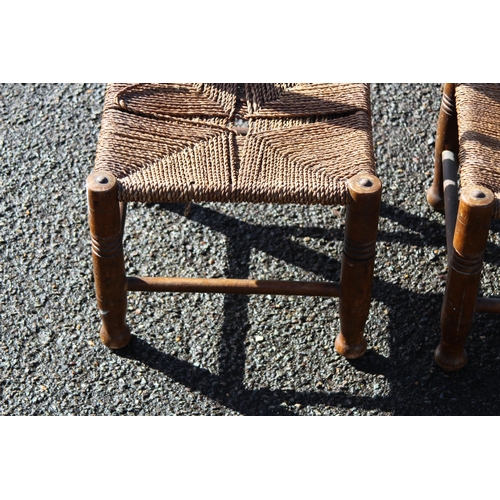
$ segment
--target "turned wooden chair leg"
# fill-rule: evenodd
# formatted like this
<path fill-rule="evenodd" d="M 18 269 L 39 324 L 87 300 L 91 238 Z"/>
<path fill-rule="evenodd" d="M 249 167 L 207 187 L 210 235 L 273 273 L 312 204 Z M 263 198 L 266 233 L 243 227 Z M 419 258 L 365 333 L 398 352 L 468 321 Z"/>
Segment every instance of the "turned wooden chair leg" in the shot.
<path fill-rule="evenodd" d="M 447 150 L 457 153 L 458 149 L 458 132 L 456 111 L 455 104 L 455 84 L 447 83 L 444 86 L 440 111 L 438 121 L 435 148 L 435 158 L 433 183 L 427 193 L 427 201 L 435 210 L 444 211 L 444 206 L 443 178 L 442 161 L 442 151 Z"/>
<path fill-rule="evenodd" d="M 340 323 L 340 332 L 335 341 L 335 348 L 341 355 L 351 359 L 361 357 L 366 350 L 367 344 L 363 333 L 370 307 L 373 276 L 376 238 L 377 234 L 381 195 L 381 182 L 377 177 L 367 174 L 358 174 L 348 181 L 349 198 L 346 208 L 345 236 L 340 283 L 341 290 L 339 303 Z"/>
<path fill-rule="evenodd" d="M 87 190 L 89 210 L 89 219 L 92 243 L 92 253 L 97 301 L 102 321 L 100 336 L 103 343 L 109 348 L 116 349 L 123 347 L 130 341 L 130 331 L 125 322 L 126 308 L 126 291 L 125 284 L 126 280 L 122 241 L 122 226 L 125 211 L 121 211 L 117 196 L 117 185 L 115 177 L 109 172 L 94 172 L 87 179 Z"/>
<path fill-rule="evenodd" d="M 445 294 L 441 314 L 441 342 L 435 352 L 435 362 L 445 370 L 453 371 L 461 368 L 466 364 L 467 356 L 464 348 L 472 323 L 479 289 L 481 269 L 491 221 L 494 199 L 492 192 L 486 188 L 478 186 L 471 186 L 463 189 L 460 201 L 453 242 L 453 249 L 449 264 L 448 274 Z"/>

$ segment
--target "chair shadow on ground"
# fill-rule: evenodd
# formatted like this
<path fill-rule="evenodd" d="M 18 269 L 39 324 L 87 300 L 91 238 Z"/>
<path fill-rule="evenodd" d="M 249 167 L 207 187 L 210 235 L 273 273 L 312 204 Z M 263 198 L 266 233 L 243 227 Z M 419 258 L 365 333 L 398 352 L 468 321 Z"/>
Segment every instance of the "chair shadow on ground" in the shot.
<path fill-rule="evenodd" d="M 349 362 L 354 369 L 360 372 L 381 375 L 389 385 L 389 395 L 368 397 L 341 391 L 332 392 L 324 391 L 272 390 L 268 388 L 249 389 L 244 385 L 245 369 L 245 341 L 249 328 L 248 295 L 224 295 L 224 317 L 219 348 L 219 373 L 215 374 L 159 350 L 134 334 L 128 347 L 115 352 L 120 356 L 136 360 L 183 385 L 190 391 L 195 391 L 233 410 L 246 415 L 294 415 L 293 411 L 283 404 L 318 405 L 343 408 L 356 408 L 364 411 L 385 412 L 397 415 L 454 415 L 497 414 L 500 410 L 500 400 L 497 394 L 500 381 L 500 339 L 492 337 L 475 343 L 469 353 L 475 359 L 458 373 L 446 374 L 434 364 L 432 353 L 439 340 L 439 321 L 442 293 L 425 292 L 419 293 L 380 278 L 375 274 L 372 299 L 383 304 L 388 312 L 388 320 L 385 333 L 389 341 L 390 355 L 386 357 L 369 348 L 364 357 Z M 313 272 L 330 281 L 339 281 L 340 262 L 335 258 L 318 253 L 290 240 L 291 235 L 322 237 L 326 239 L 342 239 L 343 235 L 340 229 L 258 226 L 233 218 L 201 205 L 192 205 L 190 219 L 225 234 L 228 242 L 226 275 L 237 278 L 248 278 L 251 247 L 306 270 Z M 397 222 L 402 231 L 392 232 L 379 231 L 378 239 L 383 242 L 420 247 L 431 246 L 445 247 L 444 225 L 382 203 L 381 217 Z M 180 214 L 184 212 L 185 204 L 162 204 L 161 209 Z M 487 257 L 500 264 L 500 250 L 491 244 Z M 492 322 L 490 318 L 473 327 L 472 337 L 483 324 Z M 243 244 L 236 236 L 243 230 L 248 236 Z M 286 238 L 287 245 L 275 243 Z"/>

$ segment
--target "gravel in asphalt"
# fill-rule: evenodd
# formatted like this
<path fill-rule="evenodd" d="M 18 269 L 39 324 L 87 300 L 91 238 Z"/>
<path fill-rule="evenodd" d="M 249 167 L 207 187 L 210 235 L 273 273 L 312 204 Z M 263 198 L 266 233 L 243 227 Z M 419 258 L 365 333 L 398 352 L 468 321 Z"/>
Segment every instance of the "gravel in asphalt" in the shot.
<path fill-rule="evenodd" d="M 477 314 L 467 346 L 469 363 L 458 373 L 445 373 L 433 362 L 433 351 L 439 340 L 439 317 L 447 270 L 445 246 L 444 218 L 427 206 L 425 191 L 431 183 L 436 125 L 440 101 L 440 84 L 372 84 L 374 140 L 377 168 L 383 187 L 372 307 L 365 331 L 369 348 L 365 356 L 351 362 L 336 354 L 332 344 L 339 325 L 337 299 L 293 297 L 129 293 L 128 321 L 134 336 L 129 346 L 115 353 L 102 346 L 98 338 L 99 320 L 94 295 L 85 188 L 85 180 L 93 166 L 105 86 L 101 84 L 1 84 L 0 93 L 0 415 L 496 415 L 500 410 L 500 341 L 497 316 Z M 187 218 L 182 204 L 131 205 L 127 214 L 125 245 L 127 274 L 315 280 L 339 280 L 344 208 L 340 207 L 193 204 Z M 499 295 L 500 224 L 495 221 L 490 232 L 482 281 L 482 295 Z"/>

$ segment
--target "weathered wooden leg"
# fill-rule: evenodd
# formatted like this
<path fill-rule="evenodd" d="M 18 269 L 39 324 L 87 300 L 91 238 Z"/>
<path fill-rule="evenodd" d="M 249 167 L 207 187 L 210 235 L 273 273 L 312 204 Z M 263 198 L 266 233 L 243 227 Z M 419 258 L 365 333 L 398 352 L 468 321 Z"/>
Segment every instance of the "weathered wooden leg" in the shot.
<path fill-rule="evenodd" d="M 340 321 L 340 332 L 335 341 L 335 348 L 339 353 L 347 358 L 357 358 L 363 355 L 367 346 L 363 333 L 370 307 L 374 265 L 375 250 L 381 195 L 381 182 L 377 177 L 367 174 L 358 174 L 349 180 L 349 199 L 346 210 L 345 237 L 340 282 L 341 290 L 339 303 Z"/>
<path fill-rule="evenodd" d="M 486 246 L 493 208 L 494 197 L 491 190 L 478 186 L 464 188 L 461 195 L 453 243 L 453 249 L 449 265 L 446 289 L 441 314 L 441 342 L 435 352 L 435 360 L 437 364 L 446 370 L 453 371 L 462 368 L 468 359 L 464 347 L 471 327 L 478 294 L 484 250 Z"/>
<path fill-rule="evenodd" d="M 89 219 L 92 243 L 92 253 L 97 301 L 102 320 L 100 335 L 102 341 L 108 348 L 117 349 L 123 347 L 130 341 L 130 331 L 125 322 L 126 304 L 125 272 L 122 239 L 122 219 L 117 194 L 117 185 L 115 177 L 109 172 L 94 172 L 87 179 L 87 190 L 89 210 Z"/>
<path fill-rule="evenodd" d="M 435 210 L 444 211 L 444 206 L 443 178 L 442 163 L 442 151 L 447 150 L 457 153 L 458 148 L 458 133 L 455 103 L 455 84 L 446 83 L 444 87 L 438 121 L 435 148 L 435 159 L 433 183 L 427 193 L 427 201 Z"/>

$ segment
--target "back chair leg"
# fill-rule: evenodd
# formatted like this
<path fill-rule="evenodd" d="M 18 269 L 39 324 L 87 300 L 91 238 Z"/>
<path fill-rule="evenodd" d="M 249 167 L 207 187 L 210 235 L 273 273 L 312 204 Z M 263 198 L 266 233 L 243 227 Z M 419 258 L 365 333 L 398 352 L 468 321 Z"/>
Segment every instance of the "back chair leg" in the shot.
<path fill-rule="evenodd" d="M 339 353 L 347 358 L 353 359 L 362 356 L 366 350 L 367 344 L 363 333 L 370 307 L 373 276 L 376 238 L 377 234 L 381 195 L 381 182 L 377 177 L 367 174 L 358 174 L 349 180 L 349 198 L 346 208 L 345 234 L 340 283 L 341 290 L 339 303 L 340 323 L 340 332 L 335 341 L 335 348 Z"/>
<path fill-rule="evenodd" d="M 435 362 L 445 370 L 454 371 L 460 369 L 466 364 L 467 356 L 464 347 L 472 324 L 479 288 L 484 252 L 486 246 L 493 208 L 494 197 L 491 191 L 486 188 L 477 186 L 463 188 L 461 195 L 453 242 L 452 254 L 450 259 L 445 294 L 441 314 L 441 342 L 435 352 Z"/>
<path fill-rule="evenodd" d="M 97 301 L 102 320 L 100 335 L 102 341 L 108 348 L 117 349 L 123 347 L 130 342 L 130 331 L 125 322 L 127 304 L 126 297 L 126 280 L 122 240 L 123 233 L 122 228 L 124 217 L 124 204 L 121 211 L 117 195 L 117 183 L 115 177 L 109 172 L 94 172 L 87 179 L 87 190 L 89 210 L 89 219 L 92 243 L 92 253 Z"/>
<path fill-rule="evenodd" d="M 435 159 L 433 183 L 427 193 L 427 201 L 435 210 L 444 211 L 443 173 L 442 166 L 442 152 L 446 150 L 454 152 L 458 152 L 458 132 L 456 111 L 455 104 L 455 84 L 446 83 L 444 86 L 437 128 L 435 150 Z"/>

